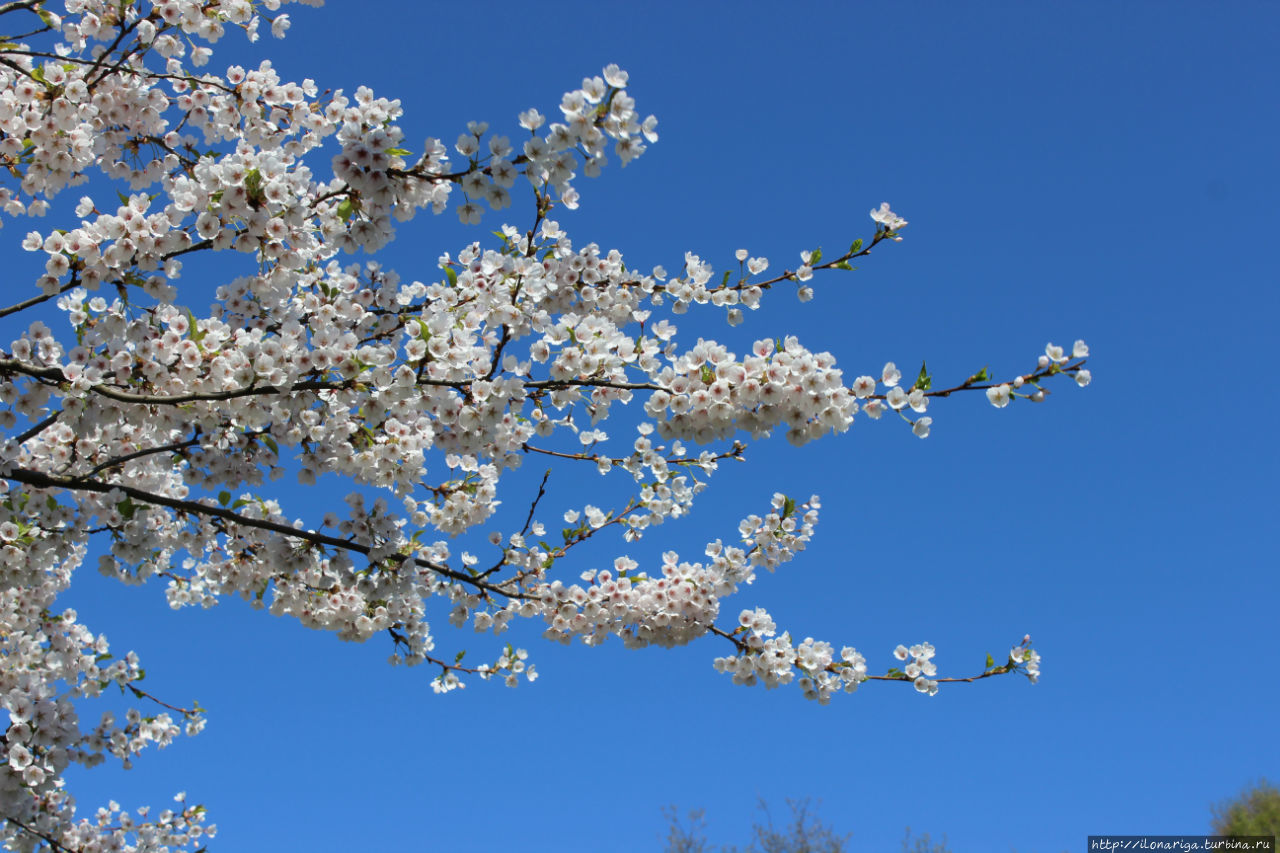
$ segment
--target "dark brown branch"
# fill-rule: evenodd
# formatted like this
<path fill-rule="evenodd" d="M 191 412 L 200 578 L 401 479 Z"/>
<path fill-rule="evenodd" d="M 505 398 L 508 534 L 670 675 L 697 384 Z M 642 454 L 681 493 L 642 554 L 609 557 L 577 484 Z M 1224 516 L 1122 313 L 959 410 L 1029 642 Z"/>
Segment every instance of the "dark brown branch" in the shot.
<path fill-rule="evenodd" d="M 359 384 L 353 380 L 330 382 L 319 380 L 306 380 L 284 388 L 254 385 L 228 391 L 171 395 L 156 395 L 138 394 L 117 390 L 110 386 L 98 384 L 89 386 L 89 391 L 119 402 L 144 405 L 178 405 L 187 403 L 224 401 L 251 396 L 285 395 L 300 392 L 351 390 Z M 663 390 L 660 386 L 647 383 L 631 383 L 589 379 L 571 379 L 567 380 L 540 380 L 523 383 L 528 388 L 608 387 L 626 390 Z M 0 372 L 13 372 L 52 382 L 62 382 L 66 379 L 60 367 L 39 367 L 16 360 L 0 358 Z M 447 387 L 464 390 L 470 386 L 470 381 L 433 380 L 424 378 L 417 383 L 424 386 Z"/>
<path fill-rule="evenodd" d="M 100 53 L 89 70 L 85 74 L 86 87 L 91 91 L 109 74 L 121 69 L 134 51 L 122 51 L 119 61 L 110 67 L 102 67 L 105 61 L 138 26 L 139 19 L 124 26 L 121 26 L 118 34 L 110 46 Z M 166 24 L 157 29 L 157 36 L 169 30 L 170 26 Z M 90 79 L 95 70 L 102 70 L 96 79 Z"/>
<path fill-rule="evenodd" d="M 229 94 L 235 94 L 234 88 L 223 85 L 214 80 L 187 74 L 172 74 L 157 72 L 144 67 L 138 68 L 120 66 L 114 67 L 110 71 L 146 77 L 155 80 L 173 80 L 218 89 Z M 19 55 L 35 58 L 55 60 L 61 63 L 69 63 L 97 67 L 101 67 L 97 60 L 88 60 L 72 56 L 63 56 L 50 52 L 8 48 L 0 52 L 0 54 Z M 161 33 L 163 29 L 158 29 L 157 34 Z"/>
<path fill-rule="evenodd" d="M 4 821 L 12 824 L 31 835 L 35 836 L 51 846 L 56 851 L 60 851 L 60 853 L 81 853 L 78 849 L 69 848 L 47 835 L 28 826 L 16 818 L 7 816 L 0 816 Z"/>
<path fill-rule="evenodd" d="M 78 280 L 74 280 L 59 288 L 56 292 L 33 297 L 5 308 L 0 309 L 0 318 L 16 313 L 47 301 L 66 292 L 80 285 Z"/>
<path fill-rule="evenodd" d="M 89 478 L 109 468 L 124 464 L 135 459 L 159 453 L 177 451 L 200 444 L 201 433 L 197 430 L 196 434 L 188 440 L 167 445 L 146 448 L 102 462 L 83 475 L 78 475 L 75 479 Z"/>
<path fill-rule="evenodd" d="M 1032 373 L 1020 377 L 1024 383 L 1035 384 L 1037 380 L 1043 379 L 1059 374 L 1075 373 L 1085 365 L 1087 359 L 1083 358 L 1074 363 L 1065 365 L 1051 364 L 1044 368 L 1040 368 Z M 924 391 L 925 397 L 947 397 L 956 392 L 974 390 L 983 390 L 1007 384 L 1012 386 L 1013 382 L 990 382 L 983 384 L 966 381 L 960 385 L 951 388 L 935 391 Z M 866 399 L 885 399 L 886 395 L 871 395 Z"/>
<path fill-rule="evenodd" d="M 636 383 L 616 381 L 604 379 L 574 379 L 560 380 L 549 379 L 524 382 L 524 387 L 531 388 L 556 389 L 574 387 L 599 387 L 614 388 L 622 390 L 668 390 L 659 385 L 651 383 Z"/>
<path fill-rule="evenodd" d="M 41 4 L 44 0 L 10 0 L 12 1 L 0 5 L 0 16 L 8 13 L 24 9 L 34 12 L 36 7 Z"/>
<path fill-rule="evenodd" d="M 73 270 L 73 276 L 71 281 L 61 287 L 55 292 L 30 298 L 19 303 L 0 309 L 0 318 L 13 314 L 42 303 L 71 290 L 81 285 L 78 275 L 78 270 Z M 213 245 L 211 240 L 203 240 L 186 247 L 158 256 L 157 261 L 166 261 L 193 252 L 209 248 Z M 122 280 L 105 281 L 105 283 L 119 286 L 124 284 Z M 236 238 L 244 233 L 244 228 L 235 232 Z"/>
<path fill-rule="evenodd" d="M 988 670 L 977 676 L 963 677 L 949 677 L 931 678 L 928 680 L 940 683 L 969 683 L 998 675 L 1004 675 L 1014 670 L 1007 665 Z M 867 675 L 864 680 L 899 681 L 914 682 L 915 679 L 905 675 L 889 675 Z"/>
<path fill-rule="evenodd" d="M 548 469 L 544 474 L 536 496 L 532 503 L 526 520 L 521 530 L 522 535 L 527 533 L 532 522 L 537 506 L 546 493 L 546 486 L 552 469 Z"/>
<path fill-rule="evenodd" d="M 20 445 L 34 437 L 57 421 L 61 414 L 61 410 L 55 412 L 17 436 L 14 440 L 16 444 Z"/>
<path fill-rule="evenodd" d="M 186 709 L 178 707 L 163 701 L 152 694 L 132 684 L 128 684 L 127 687 L 137 698 L 145 698 L 159 705 L 182 715 L 184 718 L 189 719 L 198 715 L 200 711 L 196 709 Z"/>
<path fill-rule="evenodd" d="M 264 530 L 312 544 L 361 554 L 367 557 L 372 550 L 371 546 L 313 531 L 301 529 L 265 519 L 247 517 L 228 509 L 191 500 L 173 498 L 144 491 L 131 486 L 81 478 L 57 477 L 29 469 L 15 468 L 3 475 L 6 479 L 40 489 L 58 489 L 106 494 L 117 491 L 131 499 L 147 505 L 161 506 L 199 517 L 212 517 L 246 527 Z M 427 569 L 437 574 L 507 598 L 525 597 L 521 593 L 507 591 L 462 572 L 455 571 L 443 565 L 415 557 L 397 554 L 388 556 L 388 561 L 405 562 Z"/>
<path fill-rule="evenodd" d="M 33 30 L 19 34 L 8 36 L 8 40 L 14 42 L 20 42 L 38 35 L 53 31 L 53 28 L 47 25 L 45 25 Z"/>
<path fill-rule="evenodd" d="M 989 669 L 978 675 L 966 677 L 951 677 L 931 678 L 928 680 L 940 683 L 970 683 L 995 676 L 1007 674 L 1016 671 L 1016 663 L 1011 663 Z M 738 651 L 743 653 L 751 651 L 748 645 L 735 634 L 713 625 L 708 628 L 708 632 L 732 642 Z M 884 675 L 865 675 L 862 680 L 894 681 L 903 681 L 912 683 L 916 680 L 904 674 L 888 674 Z"/>

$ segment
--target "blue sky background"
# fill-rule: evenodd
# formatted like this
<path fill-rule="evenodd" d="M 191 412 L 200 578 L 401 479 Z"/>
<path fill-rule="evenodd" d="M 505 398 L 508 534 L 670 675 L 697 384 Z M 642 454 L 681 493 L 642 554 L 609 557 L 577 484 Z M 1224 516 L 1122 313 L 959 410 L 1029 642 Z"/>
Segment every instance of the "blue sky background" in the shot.
<path fill-rule="evenodd" d="M 778 492 L 824 498 L 816 540 L 802 557 L 725 603 L 726 613 L 761 604 L 791 633 L 857 646 L 882 673 L 896 643 L 933 642 L 942 675 L 971 675 L 1030 631 L 1045 660 L 1039 686 L 1016 677 L 948 687 L 929 700 L 905 685 L 872 684 L 823 708 L 790 691 L 734 687 L 710 665 L 728 646 L 712 637 L 677 651 L 545 646 L 534 629 L 511 633 L 531 649 L 542 678 L 515 691 L 478 682 L 445 698 L 430 694 L 431 671 L 388 668 L 386 644 L 348 645 L 230 601 L 209 612 L 166 610 L 161 586 L 125 590 L 86 570 L 67 601 L 115 647 L 141 653 L 153 693 L 210 708 L 209 730 L 122 771 L 100 769 L 72 777 L 82 805 L 164 803 L 179 789 L 211 808 L 222 850 L 636 851 L 660 849 L 664 804 L 705 808 L 713 841 L 745 844 L 757 801 L 811 796 L 858 853 L 896 850 L 905 826 L 947 836 L 956 852 L 1084 850 L 1086 835 L 1205 833 L 1211 805 L 1259 776 L 1280 777 L 1275 731 L 1277 406 L 1271 384 L 1276 339 L 1280 11 L 1271 3 L 687 4 L 450 5 L 332 0 L 323 10 L 293 9 L 290 38 L 249 47 L 234 36 L 214 54 L 218 67 L 265 50 L 285 77 L 402 98 L 411 142 L 432 134 L 451 142 L 471 118 L 517 138 L 516 112 L 533 106 L 553 115 L 561 93 L 611 61 L 629 70 L 640 113 L 658 115 L 661 140 L 633 165 L 581 183 L 582 210 L 560 218 L 576 241 L 622 250 L 630 266 L 678 268 L 687 249 L 725 268 L 739 246 L 793 269 L 803 248 L 839 249 L 873 229 L 867 210 L 885 200 L 910 221 L 903 244 L 879 247 L 858 272 L 818 277 L 816 301 L 802 306 L 784 288 L 736 330 L 715 312 L 679 318 L 683 340 L 715 336 L 741 352 L 752 339 L 792 333 L 837 355 L 849 379 L 895 360 L 907 373 L 926 358 L 937 383 L 955 384 L 987 363 L 999 377 L 1029 370 L 1046 343 L 1089 342 L 1094 383 L 1085 391 L 1061 380 L 1047 403 L 995 410 L 978 394 L 933 402 L 934 433 L 924 442 L 887 417 L 797 450 L 776 436 L 716 475 L 691 517 L 626 550 L 640 557 L 674 547 L 691 558 Z M 434 279 L 436 256 L 531 216 L 518 203 L 469 230 L 450 215 L 411 222 L 382 259 L 406 278 Z M 583 503 L 599 480 L 555 474 L 540 518 Z M 288 487 L 289 510 L 316 520 L 336 503 L 337 491 Z M 441 648 L 496 649 L 494 639 L 451 632 L 439 618 Z M 622 546 L 592 550 L 580 568 L 603 567 Z M 512 518 L 528 509 L 518 489 L 506 496 Z"/>

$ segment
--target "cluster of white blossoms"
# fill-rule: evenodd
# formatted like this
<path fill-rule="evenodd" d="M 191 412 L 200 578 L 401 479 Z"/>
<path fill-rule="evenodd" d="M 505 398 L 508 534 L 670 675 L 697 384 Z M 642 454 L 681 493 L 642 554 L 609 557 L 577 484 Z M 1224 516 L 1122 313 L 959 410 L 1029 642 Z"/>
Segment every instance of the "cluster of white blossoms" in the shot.
<path fill-rule="evenodd" d="M 598 644 L 611 635 L 619 636 L 628 647 L 683 645 L 715 628 L 720 599 L 735 592 L 740 584 L 749 584 L 755 579 L 755 567 L 763 566 L 771 570 L 803 549 L 811 537 L 817 520 L 818 498 L 800 508 L 806 510 L 797 520 L 795 504 L 779 493 L 773 497 L 773 511 L 763 518 L 752 515 L 740 522 L 742 547 L 727 547 L 718 539 L 705 548 L 709 563 L 683 563 L 676 552 L 665 552 L 658 576 L 652 577 L 640 570 L 637 561 L 621 556 L 614 561 L 617 578 L 609 571 L 588 571 L 582 576 L 587 585 L 565 586 L 559 579 L 543 586 L 539 592 L 548 626 L 546 637 L 567 643 L 576 635 L 589 644 Z"/>
<path fill-rule="evenodd" d="M 935 648 L 930 643 L 922 643 L 908 647 L 900 645 L 894 649 L 894 656 L 900 661 L 907 661 L 910 657 L 910 662 L 903 667 L 904 675 L 913 681 L 915 687 L 919 692 L 935 695 L 938 690 L 938 683 L 930 677 L 936 675 L 937 669 L 932 659 L 935 655 Z"/>
<path fill-rule="evenodd" d="M 896 412 L 920 438 L 931 432 L 930 399 L 981 389 L 998 408 L 1017 395 L 1043 400 L 1042 383 L 1060 372 L 1088 384 L 1083 342 L 1069 356 L 1051 344 L 1032 372 L 995 384 L 985 370 L 953 388 L 935 389 L 925 371 L 909 385 L 893 362 L 848 384 L 831 353 L 809 351 L 796 337 L 756 341 L 742 357 L 712 339 L 682 345 L 674 318 L 709 305 L 735 324 L 783 284 L 810 299 L 815 273 L 844 268 L 908 224 L 885 204 L 872 211 L 875 233 L 835 260 L 804 251 L 799 268 L 764 277 L 770 262 L 740 250 L 736 277 L 689 252 L 678 275 L 626 265 L 619 251 L 575 244 L 550 213 L 579 206 L 578 176 L 595 177 L 613 156 L 625 166 L 657 140 L 655 119 L 637 114 L 625 71 L 611 65 L 562 97 L 555 121 L 533 108 L 520 114 L 514 140 L 473 121 L 451 144 L 405 132 L 401 104 L 360 87 L 351 95 L 281 78 L 269 62 L 212 72 L 213 44 L 230 28 L 282 37 L 290 24 L 281 0 L 65 0 L 58 15 L 42 0 L 0 3 L 4 31 L 26 35 L 0 39 L 0 221 L 57 213 L 50 201 L 70 186 L 91 189 L 58 226 L 23 229 L 22 247 L 39 259 L 30 291 L 0 312 L 8 328 L 0 357 L 0 704 L 10 717 L 0 747 L 0 841 L 10 850 L 89 851 L 198 848 L 213 831 L 199 805 L 130 813 L 113 804 L 86 818 L 62 781 L 67 766 L 121 760 L 204 727 L 200 708 L 170 706 L 138 686 L 144 671 L 132 652 L 122 658 L 54 601 L 86 559 L 122 583 L 165 582 L 170 605 L 211 607 L 228 596 L 348 640 L 389 639 L 394 663 L 431 666 L 440 693 L 464 686 L 469 676 L 512 684 L 537 677 L 526 650 L 506 644 L 481 664 L 435 648 L 437 623 L 501 634 L 519 616 L 554 640 L 673 646 L 713 634 L 734 648 L 714 664 L 738 683 L 793 684 L 820 703 L 873 677 L 937 691 L 932 646 L 914 646 L 905 672 L 872 677 L 861 653 L 809 638 L 796 643 L 758 606 L 722 626 L 720 600 L 797 555 L 813 535 L 819 504 L 775 495 L 766 513 L 742 520 L 735 545 L 713 540 L 694 563 L 669 550 L 655 567 L 621 555 L 607 571 L 573 569 L 581 543 L 614 534 L 625 544 L 688 512 L 722 461 L 744 459 L 747 443 L 781 429 L 795 445 L 847 430 L 860 412 L 873 419 Z M 530 199 L 521 227 L 503 225 L 498 243 L 441 255 L 431 281 L 408 281 L 376 262 L 354 263 L 343 254 L 381 249 L 416 212 L 454 209 L 465 224 Z M 558 539 L 542 520 L 545 477 L 519 529 L 483 530 L 529 477 L 513 473 L 527 460 L 600 472 L 630 495 L 612 507 L 581 503 L 551 512 L 567 523 Z M 222 280 L 211 308 L 185 304 L 177 281 L 202 252 L 246 254 L 240 276 Z M 304 485 L 341 483 L 347 499 L 300 516 L 269 494 L 270 482 L 288 475 Z M 142 706 L 83 720 L 84 701 L 115 685 Z M 983 672 L 1038 674 L 1039 657 L 1024 642 L 1006 665 Z M 631 407 L 635 433 L 606 423 L 617 407 Z"/>
<path fill-rule="evenodd" d="M 1028 377 L 1018 376 L 1010 383 L 1003 383 L 987 387 L 986 394 L 992 405 L 998 408 L 1005 408 L 1013 398 L 1024 397 L 1034 402 L 1042 402 L 1046 396 L 1046 391 L 1036 383 L 1031 391 L 1021 391 L 1028 381 Z M 1073 360 L 1082 360 L 1088 358 L 1089 350 L 1084 340 L 1077 340 L 1073 346 L 1071 356 L 1067 358 L 1062 347 L 1049 343 L 1046 347 L 1046 354 L 1038 358 L 1038 372 L 1051 375 Z M 1077 365 L 1071 372 L 1080 387 L 1086 387 L 1091 381 L 1091 372 Z"/>

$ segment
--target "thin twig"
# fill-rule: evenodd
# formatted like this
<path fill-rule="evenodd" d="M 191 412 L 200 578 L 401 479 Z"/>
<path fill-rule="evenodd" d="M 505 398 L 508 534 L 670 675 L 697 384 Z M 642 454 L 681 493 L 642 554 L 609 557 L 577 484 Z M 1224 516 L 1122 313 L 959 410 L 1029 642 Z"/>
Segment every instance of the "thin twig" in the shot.
<path fill-rule="evenodd" d="M 527 533 L 532 522 L 536 508 L 538 504 L 544 496 L 546 492 L 546 486 L 552 469 L 548 469 L 545 473 L 540 485 L 536 496 L 530 507 L 528 515 L 524 524 L 521 530 L 521 536 Z"/>

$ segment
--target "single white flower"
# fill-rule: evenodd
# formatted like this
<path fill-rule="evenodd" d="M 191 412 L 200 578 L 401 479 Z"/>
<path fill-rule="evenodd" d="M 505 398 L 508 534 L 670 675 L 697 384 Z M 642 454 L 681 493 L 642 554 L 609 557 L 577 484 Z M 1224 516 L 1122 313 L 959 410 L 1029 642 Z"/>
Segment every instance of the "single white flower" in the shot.
<path fill-rule="evenodd" d="M 611 86 L 618 88 L 622 88 L 626 86 L 628 82 L 629 76 L 628 72 L 621 70 L 617 64 L 610 63 L 603 70 L 603 75 L 607 83 Z"/>
<path fill-rule="evenodd" d="M 907 225 L 907 221 L 891 211 L 888 202 L 883 202 L 879 209 L 873 209 L 870 213 L 871 218 L 889 231 L 895 231 Z"/>
<path fill-rule="evenodd" d="M 519 124 L 524 128 L 531 131 L 535 131 L 545 123 L 545 117 L 536 109 L 530 109 L 518 114 Z"/>

